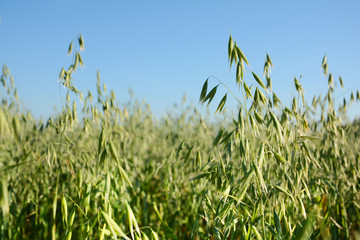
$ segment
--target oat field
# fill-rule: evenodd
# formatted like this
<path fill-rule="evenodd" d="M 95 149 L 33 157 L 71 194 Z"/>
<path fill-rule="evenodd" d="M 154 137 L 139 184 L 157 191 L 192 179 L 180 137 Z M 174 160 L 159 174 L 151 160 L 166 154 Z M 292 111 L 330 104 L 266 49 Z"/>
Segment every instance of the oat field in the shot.
<path fill-rule="evenodd" d="M 231 35 L 228 44 L 229 67 L 237 69 L 234 78 L 237 88 L 231 89 L 224 83 L 212 77 L 205 79 L 199 100 L 203 108 L 216 105 L 216 114 L 222 113 L 229 98 L 236 99 L 238 107 L 231 121 L 213 122 L 200 114 L 196 107 L 191 106 L 162 118 L 155 117 L 147 104 L 133 99 L 126 105 L 118 104 L 114 91 L 109 91 L 97 74 L 97 93 L 82 92 L 76 88 L 76 81 L 71 75 L 84 64 L 81 55 L 85 42 L 81 36 L 70 44 L 68 54 L 73 55 L 73 64 L 60 70 L 59 82 L 67 93 L 62 111 L 43 122 L 34 119 L 30 113 L 20 109 L 16 86 L 9 69 L 4 65 L 2 70 L 0 92 L 1 101 L 0 110 L 0 239 L 220 239 L 360 239 L 360 120 L 349 121 L 346 108 L 360 100 L 359 91 L 355 90 L 339 99 L 333 97 L 344 84 L 342 78 L 331 74 L 325 55 L 322 64 L 327 95 L 314 96 L 312 102 L 306 101 L 300 77 L 293 80 L 296 94 L 289 107 L 272 91 L 271 58 L 267 54 L 263 72 L 257 73 L 251 72 L 247 58 Z M 226 89 L 227 95 L 217 96 L 218 88 Z"/>

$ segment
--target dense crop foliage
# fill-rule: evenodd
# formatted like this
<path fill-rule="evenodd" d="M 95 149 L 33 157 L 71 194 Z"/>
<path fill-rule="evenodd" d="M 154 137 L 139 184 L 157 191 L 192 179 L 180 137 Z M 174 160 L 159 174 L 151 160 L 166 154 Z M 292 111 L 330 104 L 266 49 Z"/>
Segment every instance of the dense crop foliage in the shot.
<path fill-rule="evenodd" d="M 213 100 L 219 87 L 225 88 L 228 92 L 220 101 L 216 112 L 223 112 L 228 96 L 237 99 L 239 106 L 238 113 L 231 123 L 208 123 L 192 106 L 178 114 L 173 114 L 158 120 L 152 114 L 148 105 L 133 100 L 121 108 L 117 103 L 114 91 L 108 92 L 97 75 L 97 94 L 94 101 L 91 91 L 84 97 L 82 92 L 76 89 L 72 75 L 83 64 L 81 53 L 85 45 L 81 35 L 76 42 L 70 44 L 68 53 L 72 54 L 74 62 L 66 69 L 61 70 L 59 80 L 67 92 L 66 102 L 61 113 L 44 123 L 34 120 L 31 115 L 20 110 L 16 89 L 8 68 L 4 65 L 1 79 L 0 134 L 0 208 L 0 239 L 310 239 L 359 239 L 360 217 L 360 155 L 360 122 L 349 123 L 346 116 L 346 108 L 353 102 L 360 100 L 359 92 L 352 92 L 348 101 L 345 97 L 341 106 L 334 99 L 336 84 L 324 57 L 322 65 L 328 84 L 328 90 L 326 96 L 315 96 L 311 105 L 306 103 L 300 80 L 295 78 L 294 82 L 298 95 L 293 98 L 292 106 L 283 105 L 272 89 L 270 71 L 273 63 L 267 54 L 264 68 L 265 84 L 256 72 L 246 75 L 247 58 L 230 36 L 228 50 L 230 67 L 235 66 L 237 89 L 231 90 L 224 83 L 212 78 L 207 79 L 200 94 L 200 102 L 209 104 Z M 80 99 L 83 103 L 81 109 L 76 109 Z M 219 83 L 211 89 L 207 89 L 213 83 Z M 343 86 L 341 76 L 338 83 Z"/>

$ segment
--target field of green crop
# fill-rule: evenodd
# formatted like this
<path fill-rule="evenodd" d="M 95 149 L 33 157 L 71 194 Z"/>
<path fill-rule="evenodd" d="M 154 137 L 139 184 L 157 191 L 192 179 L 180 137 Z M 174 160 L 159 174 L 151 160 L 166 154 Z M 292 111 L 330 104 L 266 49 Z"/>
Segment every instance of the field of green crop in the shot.
<path fill-rule="evenodd" d="M 75 60 L 70 66 L 61 70 L 59 80 L 67 92 L 62 111 L 45 122 L 34 120 L 30 113 L 20 110 L 16 88 L 9 69 L 4 65 L 1 77 L 0 134 L 0 239 L 232 239 L 360 239 L 360 122 L 347 119 L 346 110 L 349 105 L 360 100 L 359 91 L 355 90 L 343 99 L 334 99 L 337 87 L 343 87 L 342 79 L 329 73 L 326 56 L 322 63 L 324 78 L 328 83 L 327 95 L 314 97 L 311 103 L 306 102 L 300 78 L 294 80 L 294 87 L 297 91 L 291 106 L 284 105 L 271 88 L 271 59 L 267 55 L 263 73 L 254 73 L 247 69 L 249 64 L 244 54 L 230 36 L 228 46 L 229 66 L 236 69 L 235 80 L 238 88 L 230 89 L 217 79 L 210 77 L 199 90 L 200 101 L 205 109 L 208 104 L 217 106 L 216 114 L 223 112 L 227 99 L 232 98 L 239 102 L 232 120 L 215 123 L 204 117 L 193 106 L 159 119 L 154 116 L 147 104 L 132 100 L 125 106 L 120 106 L 113 91 L 108 92 L 98 74 L 96 95 L 78 91 L 72 75 L 82 64 L 83 39 L 80 35 L 77 42 L 72 42 L 68 50 Z M 218 88 L 226 89 L 227 95 L 215 97 Z"/>

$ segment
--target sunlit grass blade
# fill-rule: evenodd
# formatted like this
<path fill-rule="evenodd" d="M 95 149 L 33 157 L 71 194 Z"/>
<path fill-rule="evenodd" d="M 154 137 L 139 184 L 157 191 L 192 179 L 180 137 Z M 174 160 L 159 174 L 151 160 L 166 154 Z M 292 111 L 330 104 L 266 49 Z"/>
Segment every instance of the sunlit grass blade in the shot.
<path fill-rule="evenodd" d="M 225 105 L 227 97 L 227 94 L 225 94 L 223 98 L 221 100 L 215 112 L 216 114 L 217 112 L 221 113 Z"/>
<path fill-rule="evenodd" d="M 119 226 L 109 215 L 102 211 L 101 212 L 101 213 L 103 217 L 110 229 L 110 232 L 111 230 L 113 236 L 116 237 L 118 235 L 127 240 L 131 240 L 130 238 L 126 236 L 124 232 L 123 232 Z"/>
<path fill-rule="evenodd" d="M 267 88 L 266 87 L 260 78 L 253 72 L 252 73 L 252 74 L 257 83 L 266 91 L 267 91 Z"/>
<path fill-rule="evenodd" d="M 3 175 L 1 180 L 0 193 L 0 204 L 3 216 L 5 217 L 6 216 L 9 214 L 9 198 L 7 182 L 6 180 L 7 178 L 6 174 L 5 176 Z"/>
<path fill-rule="evenodd" d="M 310 237 L 313 231 L 313 227 L 314 217 L 312 216 L 310 216 L 302 222 L 302 224 L 297 226 L 294 233 L 293 237 L 290 239 L 295 240 L 305 240 L 310 239 Z"/>
<path fill-rule="evenodd" d="M 208 79 L 207 79 L 204 84 L 202 88 L 199 100 L 199 102 L 203 103 L 205 102 L 206 92 L 207 94 L 208 83 Z"/>

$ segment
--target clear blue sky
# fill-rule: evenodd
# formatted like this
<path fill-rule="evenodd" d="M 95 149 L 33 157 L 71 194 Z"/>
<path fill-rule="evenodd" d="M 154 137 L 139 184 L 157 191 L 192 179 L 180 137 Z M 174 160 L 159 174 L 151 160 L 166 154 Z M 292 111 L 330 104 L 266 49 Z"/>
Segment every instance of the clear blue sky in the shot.
<path fill-rule="evenodd" d="M 61 110 L 61 98 L 65 98 L 65 90 L 60 97 L 58 78 L 61 67 L 69 67 L 72 58 L 66 55 L 69 43 L 81 33 L 84 37 L 85 51 L 82 55 L 85 67 L 74 75 L 76 87 L 86 93 L 89 88 L 95 96 L 96 72 L 100 70 L 101 78 L 107 85 L 108 89 L 113 89 L 121 105 L 129 100 L 128 89 L 131 88 L 139 99 L 145 98 L 158 117 L 175 103 L 180 103 L 184 93 L 188 94 L 187 99 L 197 104 L 202 85 L 209 75 L 215 76 L 232 87 L 235 80 L 233 71 L 229 72 L 227 57 L 227 43 L 230 31 L 234 38 L 249 60 L 252 70 L 261 76 L 266 53 L 271 56 L 274 66 L 272 73 L 273 89 L 284 103 L 288 104 L 294 92 L 293 77 L 303 75 L 301 82 L 305 90 L 305 95 L 310 102 L 313 95 L 326 91 L 327 81 L 321 73 L 321 61 L 325 53 L 328 57 L 329 71 L 333 73 L 336 82 L 340 73 L 344 81 L 345 91 L 339 91 L 337 95 L 347 91 L 360 88 L 359 73 L 360 65 L 360 1 L 12 1 L 0 0 L 0 64 L 6 63 L 14 76 L 19 95 L 26 109 L 31 110 L 35 117 L 45 118 L 54 113 L 54 106 Z M 351 116 L 360 116 L 359 104 L 350 108 Z M 254 83 L 252 76 L 248 72 L 246 79 Z M 230 108 L 235 109 L 235 104 L 230 102 Z"/>

